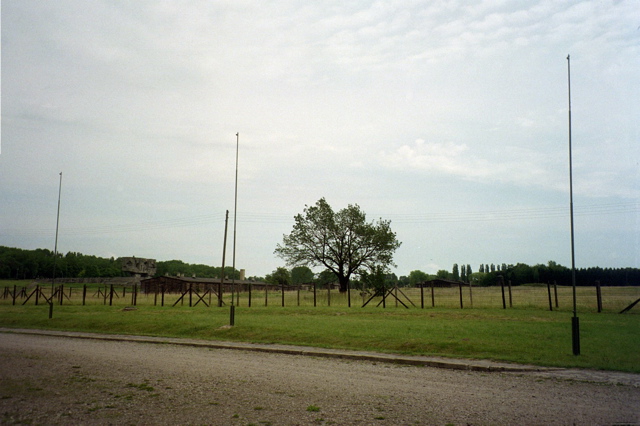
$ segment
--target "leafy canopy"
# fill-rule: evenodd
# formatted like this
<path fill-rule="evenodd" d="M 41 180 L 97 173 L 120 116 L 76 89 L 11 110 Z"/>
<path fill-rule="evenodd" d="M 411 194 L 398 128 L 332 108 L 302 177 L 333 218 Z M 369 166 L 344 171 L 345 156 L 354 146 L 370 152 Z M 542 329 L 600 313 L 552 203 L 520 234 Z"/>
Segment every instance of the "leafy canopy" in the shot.
<path fill-rule="evenodd" d="M 291 266 L 323 266 L 334 273 L 338 277 L 341 291 L 346 291 L 351 276 L 361 271 L 371 270 L 377 266 L 387 267 L 392 264 L 393 252 L 402 244 L 396 240 L 396 234 L 390 230 L 390 222 L 380 219 L 376 222 L 367 223 L 365 214 L 358 205 L 351 205 L 335 213 L 325 199 L 321 198 L 314 206 L 305 206 L 304 212 L 295 216 L 293 230 L 289 235 L 284 235 L 282 245 L 278 244 L 275 253 Z"/>

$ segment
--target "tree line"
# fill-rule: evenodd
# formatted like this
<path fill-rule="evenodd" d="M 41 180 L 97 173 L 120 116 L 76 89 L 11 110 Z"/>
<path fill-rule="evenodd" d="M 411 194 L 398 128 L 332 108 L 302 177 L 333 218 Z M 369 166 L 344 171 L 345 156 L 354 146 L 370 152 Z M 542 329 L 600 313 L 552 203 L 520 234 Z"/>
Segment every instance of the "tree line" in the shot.
<path fill-rule="evenodd" d="M 514 264 L 481 264 L 477 272 L 473 272 L 471 266 L 454 264 L 451 271 L 439 270 L 436 275 L 430 275 L 418 270 L 411 272 L 408 277 L 409 285 L 437 278 L 463 282 L 481 286 L 497 285 L 503 278 L 506 282 L 511 281 L 511 285 L 519 285 L 531 283 L 556 283 L 560 285 L 572 285 L 572 270 L 553 261 L 549 261 L 546 265 L 538 264 L 532 266 L 522 263 Z M 602 286 L 640 286 L 640 268 L 612 268 L 590 267 L 576 269 L 576 286 L 593 286 L 598 280 Z"/>
<path fill-rule="evenodd" d="M 560 285 L 572 285 L 571 268 L 560 265 L 550 260 L 547 264 L 538 264 L 531 266 L 521 263 L 515 264 L 481 264 L 476 273 L 469 264 L 454 264 L 451 271 L 439 270 L 435 275 L 418 270 L 411 271 L 408 275 L 398 277 L 394 274 L 386 272 L 377 278 L 371 274 L 360 276 L 352 281 L 351 288 L 358 288 L 364 283 L 366 287 L 374 279 L 383 280 L 385 286 L 413 286 L 435 278 L 466 282 L 481 286 L 498 285 L 500 278 L 514 285 L 533 283 L 556 283 Z M 47 249 L 27 250 L 0 246 L 0 279 L 23 279 L 52 278 L 54 274 L 58 278 L 105 277 L 125 276 L 120 258 L 103 258 L 76 252 L 58 253 L 54 260 L 54 253 Z M 581 286 L 593 286 L 597 280 L 604 286 L 640 286 L 640 268 L 610 268 L 592 267 L 576 269 L 576 285 Z M 294 285 L 315 283 L 322 287 L 338 281 L 338 277 L 330 270 L 326 269 L 316 274 L 308 266 L 298 266 L 290 269 L 279 267 L 265 277 L 247 277 L 251 280 L 264 281 L 277 285 Z M 156 261 L 156 276 L 177 276 L 209 278 L 220 278 L 221 267 L 186 263 L 180 260 Z M 231 267 L 225 267 L 225 277 L 239 279 L 239 272 Z"/>
<path fill-rule="evenodd" d="M 61 253 L 54 254 L 51 250 L 43 249 L 27 250 L 0 246 L 0 279 L 34 279 L 61 278 L 77 278 L 90 277 L 94 278 L 127 276 L 129 274 L 122 271 L 122 258 L 104 258 L 75 252 Z M 220 278 L 222 268 L 199 264 L 189 264 L 179 260 L 156 261 L 156 277 L 165 275 L 190 277 L 195 276 L 203 278 Z M 231 267 L 225 267 L 225 277 L 239 279 L 239 272 Z"/>

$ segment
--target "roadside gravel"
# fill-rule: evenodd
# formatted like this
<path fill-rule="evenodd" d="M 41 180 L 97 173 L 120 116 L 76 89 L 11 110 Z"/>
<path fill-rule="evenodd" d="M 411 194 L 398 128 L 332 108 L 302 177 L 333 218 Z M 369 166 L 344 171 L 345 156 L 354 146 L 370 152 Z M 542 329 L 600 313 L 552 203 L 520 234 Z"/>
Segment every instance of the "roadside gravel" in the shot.
<path fill-rule="evenodd" d="M 205 424 L 228 425 L 293 425 L 334 424 L 338 425 L 483 424 L 640 424 L 640 389 L 638 375 L 628 375 L 627 384 L 611 385 L 610 375 L 594 381 L 592 376 L 567 375 L 566 370 L 525 371 L 517 373 L 466 371 L 402 365 L 388 363 L 214 348 L 4 333 L 0 333 L 0 422 L 4 424 Z"/>

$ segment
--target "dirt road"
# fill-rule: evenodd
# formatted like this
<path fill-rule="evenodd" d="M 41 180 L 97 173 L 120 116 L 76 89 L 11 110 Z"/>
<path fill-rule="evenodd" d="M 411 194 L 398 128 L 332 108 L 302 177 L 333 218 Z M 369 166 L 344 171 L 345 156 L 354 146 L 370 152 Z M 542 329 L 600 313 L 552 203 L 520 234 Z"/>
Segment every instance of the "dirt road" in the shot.
<path fill-rule="evenodd" d="M 465 372 L 433 368 L 244 351 L 125 342 L 118 342 L 0 333 L 0 423 L 61 424 L 195 424 L 244 425 L 340 425 L 551 424 L 640 424 L 640 387 L 627 385 L 619 386 L 545 377 L 530 374 Z"/>

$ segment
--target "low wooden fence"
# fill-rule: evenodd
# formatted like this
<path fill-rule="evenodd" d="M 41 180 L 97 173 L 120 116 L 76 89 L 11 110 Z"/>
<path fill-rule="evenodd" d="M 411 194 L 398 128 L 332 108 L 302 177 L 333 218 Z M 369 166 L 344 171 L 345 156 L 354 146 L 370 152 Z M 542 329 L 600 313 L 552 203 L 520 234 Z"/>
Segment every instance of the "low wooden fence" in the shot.
<path fill-rule="evenodd" d="M 223 287 L 220 292 L 215 284 L 208 287 L 187 286 L 176 292 L 169 292 L 161 287 L 152 292 L 141 292 L 138 285 L 131 286 L 76 284 L 65 283 L 53 286 L 39 284 L 4 286 L 0 299 L 0 304 L 52 304 L 138 306 L 210 306 L 281 307 L 293 306 L 322 307 L 365 307 L 425 309 L 442 308 L 470 309 L 487 308 L 510 309 L 535 309 L 571 311 L 573 306 L 572 287 L 549 284 L 518 286 L 503 285 L 488 287 L 459 286 L 455 287 L 387 288 L 379 291 L 351 288 L 348 293 L 341 293 L 334 289 L 320 288 L 316 286 L 272 286 Z M 594 312 L 620 312 L 640 298 L 640 287 L 614 287 L 597 285 L 576 288 L 576 303 L 579 311 Z M 640 311 L 640 304 L 628 312 L 635 313 Z"/>

